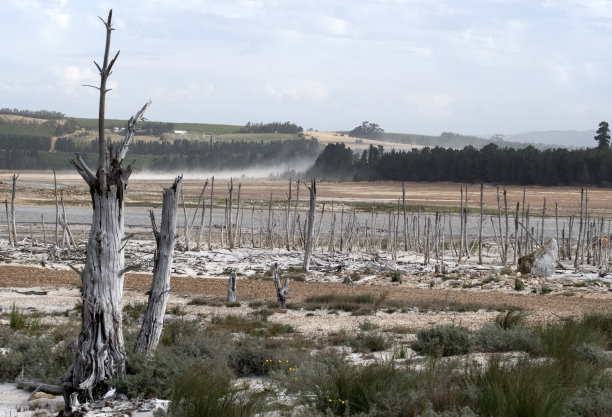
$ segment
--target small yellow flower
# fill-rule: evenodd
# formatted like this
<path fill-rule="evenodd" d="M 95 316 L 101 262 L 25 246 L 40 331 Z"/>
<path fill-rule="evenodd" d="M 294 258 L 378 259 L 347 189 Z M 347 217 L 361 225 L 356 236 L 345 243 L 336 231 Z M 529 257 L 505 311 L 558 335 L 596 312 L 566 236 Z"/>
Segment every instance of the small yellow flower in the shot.
<path fill-rule="evenodd" d="M 340 402 L 343 404 L 346 402 L 342 401 Z"/>
<path fill-rule="evenodd" d="M 328 402 L 332 402 L 332 400 L 330 399 L 328 399 Z"/>

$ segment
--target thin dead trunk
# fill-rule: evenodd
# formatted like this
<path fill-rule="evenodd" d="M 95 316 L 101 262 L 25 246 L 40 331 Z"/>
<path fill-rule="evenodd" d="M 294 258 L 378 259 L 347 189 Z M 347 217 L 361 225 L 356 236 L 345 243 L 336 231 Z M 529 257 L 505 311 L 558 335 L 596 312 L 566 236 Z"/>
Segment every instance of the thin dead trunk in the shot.
<path fill-rule="evenodd" d="M 232 223 L 233 221 L 232 217 L 233 195 L 233 178 L 231 178 L 228 187 L 229 197 L 229 201 L 227 204 L 228 209 L 227 214 L 227 226 L 228 244 L 230 250 L 234 248 L 234 239 Z"/>
<path fill-rule="evenodd" d="M 310 196 L 308 218 L 308 227 L 306 237 L 306 241 L 305 254 L 303 268 L 304 271 L 308 271 L 312 252 L 312 242 L 315 217 L 316 199 L 316 180 L 313 178 L 311 181 L 311 186 L 306 188 L 310 189 L 309 190 Z"/>
<path fill-rule="evenodd" d="M 201 199 L 202 209 L 201 217 L 198 232 L 198 237 L 196 246 L 196 250 L 200 252 L 202 238 L 204 221 L 205 217 L 206 207 L 205 197 L 203 197 L 203 196 L 208 184 L 208 179 L 204 184 L 200 198 Z"/>
<path fill-rule="evenodd" d="M 580 215 L 579 230 L 577 242 L 576 251 L 574 259 L 574 267 L 577 268 L 579 260 L 581 244 L 582 231 L 583 227 L 583 218 L 584 214 L 583 210 L 584 202 L 584 189 L 581 189 L 580 211 Z"/>
<path fill-rule="evenodd" d="M 164 316 L 170 289 L 170 279 L 176 231 L 176 221 L 178 205 L 178 195 L 181 184 L 182 177 L 178 176 L 171 187 L 164 190 L 163 198 L 161 224 L 158 231 L 153 211 L 150 210 L 151 224 L 156 244 L 154 260 L 152 286 L 149 295 L 147 308 L 140 331 L 135 344 L 134 351 L 138 353 L 155 350 L 162 332 Z"/>
<path fill-rule="evenodd" d="M 13 175 L 12 178 L 12 183 L 11 206 L 11 218 L 13 241 L 16 247 L 18 241 L 16 233 L 16 228 L 15 209 L 14 204 L 15 200 L 16 186 L 16 182 L 19 176 L 20 175 Z"/>
<path fill-rule="evenodd" d="M 7 232 L 9 244 L 11 247 L 15 247 L 14 243 L 12 239 L 11 225 L 9 211 L 8 205 L 8 201 L 5 199 L 6 218 L 7 222 Z"/>
<path fill-rule="evenodd" d="M 189 251 L 189 231 L 187 215 L 183 189 L 182 186 L 180 189 L 180 193 L 181 197 L 184 216 L 184 226 L 183 224 L 184 232 L 184 243 L 185 241 L 184 251 Z"/>
<path fill-rule="evenodd" d="M 235 272 L 232 272 L 228 280 L 228 288 L 226 300 L 226 304 L 236 303 L 236 283 L 237 277 Z"/>
<path fill-rule="evenodd" d="M 55 215 L 56 213 L 55 220 L 55 246 L 57 247 L 59 244 L 59 215 L 58 194 L 56 177 L 56 173 L 53 169 L 54 181 L 55 205 Z"/>
<path fill-rule="evenodd" d="M 286 237 L 285 235 L 286 243 L 286 248 L 288 251 L 291 249 L 290 222 L 290 214 L 292 198 L 292 180 L 290 177 L 288 184 L 288 188 L 287 203 L 285 225 Z"/>
<path fill-rule="evenodd" d="M 214 197 L 214 180 L 215 180 L 214 176 L 212 176 L 211 181 L 211 186 L 210 207 L 209 214 L 208 235 L 208 244 L 209 250 L 212 250 L 212 219 L 213 215 Z"/>
<path fill-rule="evenodd" d="M 274 265 L 274 282 L 276 291 L 277 299 L 277 308 L 286 308 L 286 302 L 289 297 L 288 280 L 288 276 L 286 276 L 284 284 L 281 284 L 281 277 L 277 262 Z"/>
<path fill-rule="evenodd" d="M 480 187 L 480 212 L 479 235 L 479 241 L 478 246 L 479 244 L 478 253 L 478 264 L 481 265 L 482 263 L 482 242 L 483 222 L 483 218 L 484 220 L 483 213 L 484 215 L 483 206 L 484 186 L 481 182 Z"/>

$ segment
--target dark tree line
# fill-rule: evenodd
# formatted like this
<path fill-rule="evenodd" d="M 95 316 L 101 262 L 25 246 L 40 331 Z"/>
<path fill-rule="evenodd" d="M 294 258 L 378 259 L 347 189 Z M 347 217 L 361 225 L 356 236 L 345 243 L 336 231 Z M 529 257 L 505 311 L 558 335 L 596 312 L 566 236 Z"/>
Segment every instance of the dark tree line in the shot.
<path fill-rule="evenodd" d="M 28 136 L 12 134 L 6 134 L 0 133 L 0 150 L 34 150 L 49 151 L 51 143 L 51 138 L 40 136 Z"/>
<path fill-rule="evenodd" d="M 60 112 L 44 110 L 33 111 L 29 110 L 24 110 L 5 108 L 0 108 L 0 114 L 13 115 L 43 119 L 53 120 L 57 120 L 65 118 L 64 114 Z"/>
<path fill-rule="evenodd" d="M 556 149 L 539 150 L 531 146 L 521 149 L 501 148 L 494 144 L 490 144 L 479 150 L 469 146 L 461 150 L 456 150 L 437 147 L 418 150 L 384 152 L 382 147 L 371 146 L 359 155 L 355 155 L 342 144 L 330 144 L 322 152 L 312 169 L 311 175 L 318 175 L 322 178 L 342 180 L 348 178 L 360 181 L 393 180 L 400 181 L 450 181 L 475 183 L 480 182 L 529 185 L 582 185 L 612 186 L 612 150 L 595 148 L 574 150 Z"/>
<path fill-rule="evenodd" d="M 286 122 L 282 123 L 281 122 L 265 123 L 253 123 L 249 122 L 239 130 L 239 133 L 274 133 L 293 134 L 297 134 L 304 131 L 302 127 L 290 122 Z"/>
<path fill-rule="evenodd" d="M 174 141 L 152 142 L 136 141 L 130 148 L 130 154 L 140 156 L 135 168 L 142 169 L 158 170 L 183 169 L 231 169 L 248 167 L 263 164 L 274 164 L 285 165 L 290 161 L 299 158 L 307 158 L 314 159 L 319 152 L 319 145 L 316 139 L 301 139 L 281 141 L 197 141 L 178 139 Z M 55 150 L 68 154 L 76 152 L 80 152 L 85 160 L 96 160 L 97 142 L 80 143 L 68 138 L 61 138 L 56 141 Z M 44 156 L 39 156 L 38 165 L 22 168 L 39 169 L 51 167 Z M 29 160 L 32 164 L 36 162 Z"/>

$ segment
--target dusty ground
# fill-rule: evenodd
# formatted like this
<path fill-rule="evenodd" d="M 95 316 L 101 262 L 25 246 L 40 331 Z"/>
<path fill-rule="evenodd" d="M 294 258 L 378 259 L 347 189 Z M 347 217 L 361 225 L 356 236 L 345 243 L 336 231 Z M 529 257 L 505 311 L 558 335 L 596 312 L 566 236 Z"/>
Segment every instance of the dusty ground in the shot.
<path fill-rule="evenodd" d="M 356 202 L 386 202 L 395 203 L 402 198 L 401 182 L 354 182 L 340 183 L 320 182 L 317 186 L 317 201 Z M 526 202 L 530 204 L 532 216 L 540 216 L 544 199 L 546 199 L 547 215 L 554 215 L 555 202 L 560 215 L 579 215 L 580 187 L 552 187 L 530 186 L 526 189 Z M 450 207 L 459 208 L 460 192 L 460 183 L 423 183 L 407 182 L 406 187 L 406 200 L 408 205 L 416 205 Z M 53 185 L 53 175 L 51 171 L 29 171 L 20 174 L 17 185 L 16 205 L 26 205 L 55 204 Z M 163 186 L 170 186 L 174 177 L 170 175 L 159 175 L 151 176 L 135 173 L 130 180 L 127 203 L 132 205 L 145 204 L 159 204 Z M 286 200 L 288 181 L 240 178 L 236 180 L 242 184 L 241 196 L 245 200 L 267 201 L 272 193 L 273 200 Z M 57 179 L 58 185 L 63 191 L 65 203 L 70 206 L 90 206 L 90 196 L 83 180 L 73 171 L 58 172 Z M 588 208 L 592 215 L 606 215 L 612 195 L 612 189 L 608 188 L 588 189 Z M 183 184 L 186 202 L 197 203 L 205 178 L 197 174 L 186 172 Z M 12 172 L 0 171 L 0 200 L 10 199 Z M 507 191 L 509 211 L 513 212 L 517 202 L 522 202 L 523 194 L 523 186 L 507 186 Z M 484 203 L 486 208 L 497 210 L 496 189 L 495 185 L 484 185 Z M 227 198 L 229 178 L 215 178 L 215 199 Z M 468 185 L 468 207 L 477 208 L 480 200 L 480 185 Z M 301 201 L 305 204 L 308 190 L 301 186 Z"/>

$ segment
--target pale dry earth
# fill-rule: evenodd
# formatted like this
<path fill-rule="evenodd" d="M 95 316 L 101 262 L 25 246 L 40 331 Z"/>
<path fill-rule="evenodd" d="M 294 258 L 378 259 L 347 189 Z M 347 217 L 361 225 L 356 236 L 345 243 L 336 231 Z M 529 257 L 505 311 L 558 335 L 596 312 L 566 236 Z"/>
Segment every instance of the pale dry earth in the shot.
<path fill-rule="evenodd" d="M 556 203 L 559 215 L 565 216 L 579 214 L 581 187 L 506 186 L 509 212 L 514 213 L 516 202 L 523 202 L 523 190 L 526 189 L 526 203 L 530 204 L 531 216 L 540 216 L 544 200 L 546 198 L 547 216 L 554 216 Z M 401 182 L 387 181 L 383 182 L 318 182 L 317 187 L 317 201 L 352 202 L 373 203 L 377 202 L 396 203 L 402 199 Z M 445 182 L 436 183 L 416 182 L 405 182 L 406 202 L 411 205 L 458 208 L 460 204 L 460 184 Z M 49 171 L 28 171 L 19 174 L 17 185 L 16 204 L 22 206 L 55 204 L 53 185 L 53 173 Z M 160 174 L 150 178 L 144 174 L 134 173 L 130 181 L 127 203 L 131 205 L 160 205 L 162 189 L 171 185 L 175 176 L 168 174 Z M 266 202 L 272 194 L 273 201 L 286 201 L 289 182 L 282 180 L 235 178 L 233 184 L 242 183 L 241 196 L 243 200 Z M 67 206 L 90 206 L 90 196 L 85 183 L 74 171 L 62 171 L 57 173 L 57 182 Z M 588 208 L 592 215 L 608 217 L 609 203 L 612 199 L 612 188 L 588 188 Z M 193 204 L 197 202 L 206 178 L 196 172 L 184 172 L 183 187 L 186 201 Z M 10 200 L 12 171 L 0 171 L 0 201 L 6 199 Z M 496 185 L 484 184 L 484 205 L 486 209 L 497 210 Z M 468 207 L 475 209 L 480 205 L 480 184 L 470 184 L 468 188 Z M 215 178 L 215 199 L 228 198 L 228 178 Z M 306 203 L 307 189 L 301 185 L 301 202 Z M 295 199 L 296 187 L 293 183 L 293 195 Z M 177 168 L 177 175 L 183 173 Z M 209 183 L 207 195 L 211 192 Z"/>

